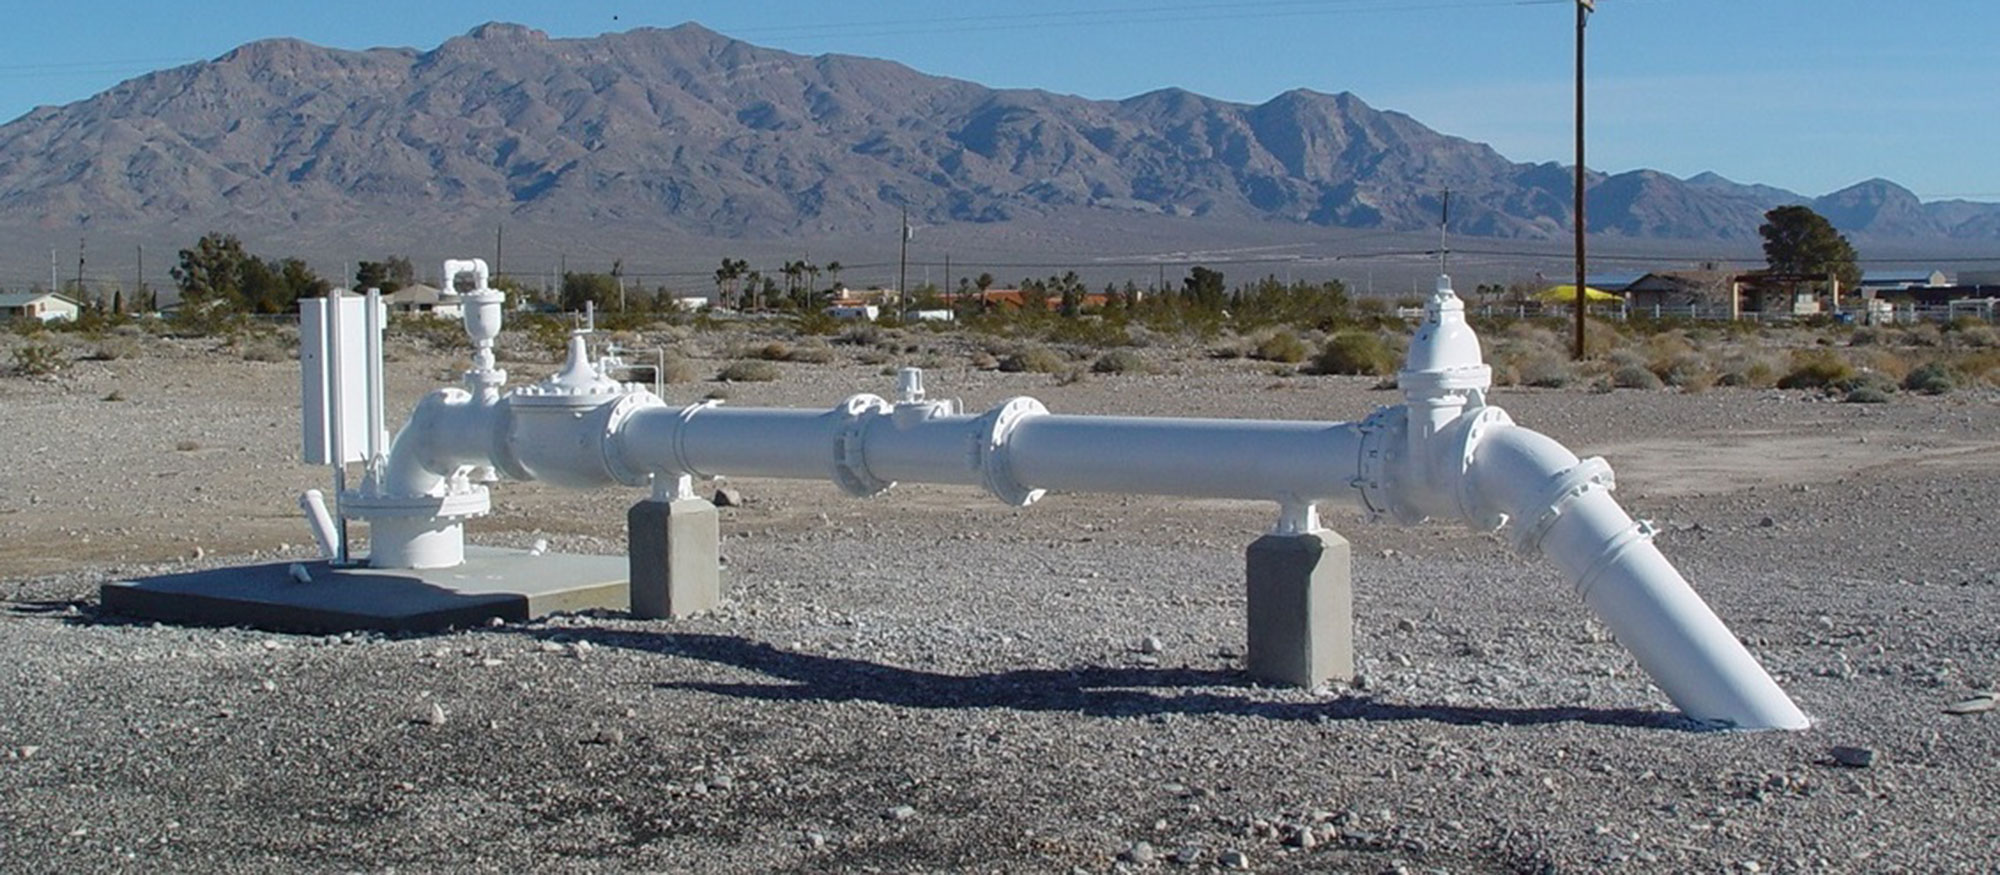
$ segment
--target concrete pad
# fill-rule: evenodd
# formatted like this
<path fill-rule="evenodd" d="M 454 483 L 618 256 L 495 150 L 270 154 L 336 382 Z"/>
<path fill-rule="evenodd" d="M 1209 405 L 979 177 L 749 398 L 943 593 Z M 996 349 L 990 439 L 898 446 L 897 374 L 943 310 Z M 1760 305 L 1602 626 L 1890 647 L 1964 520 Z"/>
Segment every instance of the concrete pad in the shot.
<path fill-rule="evenodd" d="M 1347 681 L 1354 677 L 1351 551 L 1348 541 L 1333 531 L 1325 530 L 1299 535 L 1265 535 L 1246 549 L 1248 634 L 1246 668 L 1252 677 L 1263 682 L 1309 688 L 1334 680 Z"/>
<path fill-rule="evenodd" d="M 665 502 L 642 500 L 628 510 L 628 547 L 631 614 L 642 619 L 680 618 L 715 609 L 721 602 L 719 547 L 719 516 L 713 502 L 698 498 L 685 498 Z"/>
<path fill-rule="evenodd" d="M 289 561 L 223 568 L 118 581 L 101 586 L 102 609 L 109 614 L 206 626 L 246 626 L 281 631 L 421 631 L 482 625 L 494 617 L 513 623 L 554 613 L 595 609 L 625 610 L 629 600 L 625 557 L 551 554 L 468 546 L 465 563 L 454 568 L 414 570 L 331 567 L 325 560 L 303 562 L 313 580 L 303 584 L 291 578 Z"/>

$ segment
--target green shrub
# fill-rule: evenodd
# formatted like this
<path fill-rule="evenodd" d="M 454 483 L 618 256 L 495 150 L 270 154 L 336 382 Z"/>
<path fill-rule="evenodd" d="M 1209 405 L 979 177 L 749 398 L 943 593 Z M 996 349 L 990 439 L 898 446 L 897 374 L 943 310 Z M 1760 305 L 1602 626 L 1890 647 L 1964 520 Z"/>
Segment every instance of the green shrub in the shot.
<path fill-rule="evenodd" d="M 68 365 L 68 361 L 59 348 L 52 344 L 44 343 L 29 343 L 15 349 L 12 354 L 14 370 L 19 374 L 25 376 L 43 376 L 55 373 Z"/>
<path fill-rule="evenodd" d="M 1068 361 L 1062 355 L 1046 347 L 1038 346 L 1029 346 L 999 360 L 998 369 L 1004 372 L 1017 373 L 1057 373 L 1067 369 Z"/>
<path fill-rule="evenodd" d="M 1957 381 L 1952 370 L 1940 362 L 1932 361 L 1913 370 L 1902 380 L 1902 389 L 1928 395 L 1941 395 L 1955 390 Z"/>
<path fill-rule="evenodd" d="M 1856 372 L 1852 365 L 1830 352 L 1821 350 L 1801 350 L 1793 353 L 1790 371 L 1778 380 L 1777 387 L 1783 389 L 1818 389 L 1836 386 L 1855 377 Z"/>
<path fill-rule="evenodd" d="M 752 360 L 734 362 L 724 367 L 716 376 L 717 380 L 728 382 L 766 382 L 778 380 L 782 372 L 777 366 L 768 361 Z"/>
<path fill-rule="evenodd" d="M 1701 391 L 1714 384 L 1716 377 L 1705 358 L 1698 353 L 1686 352 L 1671 357 L 1655 372 L 1665 385 L 1688 391 Z"/>
<path fill-rule="evenodd" d="M 1327 374 L 1382 376 L 1393 372 L 1396 366 L 1396 353 L 1378 333 L 1358 331 L 1343 331 L 1329 338 L 1314 361 L 1316 372 Z"/>
<path fill-rule="evenodd" d="M 1876 386 L 1867 385 L 1857 387 L 1847 393 L 1844 397 L 1844 401 L 1848 403 L 1885 403 L 1889 401 L 1889 393 Z"/>
<path fill-rule="evenodd" d="M 1846 394 L 1847 400 L 1859 403 L 1880 403 L 1897 390 L 1898 382 L 1888 374 L 1876 371 L 1860 371 L 1853 376 L 1839 382 L 1832 387 Z"/>
<path fill-rule="evenodd" d="M 1138 353 L 1127 349 L 1117 349 L 1106 353 L 1098 358 L 1091 366 L 1091 372 L 1107 374 L 1143 374 L 1153 372 L 1150 363 Z"/>
<path fill-rule="evenodd" d="M 1279 329 L 1257 343 L 1253 357 L 1261 360 L 1290 364 L 1304 361 L 1310 353 L 1307 344 L 1291 331 Z"/>

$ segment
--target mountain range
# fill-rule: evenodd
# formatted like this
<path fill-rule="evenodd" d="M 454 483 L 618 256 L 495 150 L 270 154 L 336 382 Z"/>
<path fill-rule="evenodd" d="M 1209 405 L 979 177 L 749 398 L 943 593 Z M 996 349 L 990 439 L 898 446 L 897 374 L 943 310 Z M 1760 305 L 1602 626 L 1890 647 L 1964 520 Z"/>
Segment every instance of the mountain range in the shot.
<path fill-rule="evenodd" d="M 283 38 L 246 44 L 218 58 L 136 77 L 82 102 L 37 109 L 0 127 L 0 222 L 53 232 L 165 224 L 304 229 L 354 223 L 574 229 L 623 225 L 727 240 L 893 233 L 903 214 L 928 225 L 1001 226 L 1062 215 L 1115 227 L 1124 217 L 1176 217 L 1206 228 L 1433 229 L 1448 189 L 1453 233 L 1515 239 L 1561 239 L 1570 227 L 1571 170 L 1555 163 L 1516 163 L 1480 143 L 1438 132 L 1401 113 L 1373 108 L 1356 95 L 1294 90 L 1253 106 L 1168 88 L 1113 102 L 929 76 L 893 62 L 841 55 L 808 57 L 760 47 L 693 25 L 557 40 L 523 26 L 491 23 L 430 49 L 337 50 Z M 1806 202 L 1851 234 L 1890 239 L 2000 240 L 2000 205 L 1959 201 L 1922 203 L 1906 189 L 1878 178 L 1817 198 L 1705 174 L 1686 179 L 1646 170 L 1588 177 L 1587 206 L 1594 234 L 1627 238 L 1755 242 L 1764 210 Z"/>

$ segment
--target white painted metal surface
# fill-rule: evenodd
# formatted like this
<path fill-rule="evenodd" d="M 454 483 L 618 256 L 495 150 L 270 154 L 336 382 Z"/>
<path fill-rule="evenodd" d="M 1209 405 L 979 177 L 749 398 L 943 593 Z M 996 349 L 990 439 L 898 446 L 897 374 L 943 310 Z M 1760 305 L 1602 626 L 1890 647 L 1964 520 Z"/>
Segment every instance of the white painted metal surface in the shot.
<path fill-rule="evenodd" d="M 424 400 L 395 441 L 381 475 L 343 502 L 343 511 L 373 522 L 372 565 L 437 568 L 462 561 L 462 522 L 488 510 L 486 482 L 500 474 L 585 489 L 620 484 L 686 493 L 691 475 L 831 479 L 853 495 L 875 494 L 900 481 L 980 486 L 1012 505 L 1030 504 L 1051 490 L 1270 500 L 1279 505 L 1279 532 L 1315 531 L 1317 502 L 1344 502 L 1409 524 L 1434 517 L 1510 532 L 1518 549 L 1547 555 L 1677 705 L 1692 717 L 1748 728 L 1806 729 L 1809 722 L 1651 543 L 1649 527 L 1633 521 L 1611 498 L 1611 470 L 1600 459 L 1580 460 L 1554 440 L 1514 425 L 1502 410 L 1484 404 L 1491 375 L 1448 279 L 1441 277 L 1399 377 L 1405 403 L 1379 409 L 1359 423 L 1077 416 L 1050 413 L 1032 398 L 1015 398 L 981 414 L 961 413 L 952 402 L 926 401 L 920 371 L 900 372 L 897 402 L 859 394 L 828 410 L 729 408 L 709 401 L 675 409 L 640 386 L 610 382 L 590 364 L 579 331 L 559 375 L 503 396 L 504 373 L 492 368 L 491 344 L 499 329 L 498 293 L 483 307 L 484 264 L 475 264 L 466 322 L 476 355 L 464 389 L 442 389 Z"/>

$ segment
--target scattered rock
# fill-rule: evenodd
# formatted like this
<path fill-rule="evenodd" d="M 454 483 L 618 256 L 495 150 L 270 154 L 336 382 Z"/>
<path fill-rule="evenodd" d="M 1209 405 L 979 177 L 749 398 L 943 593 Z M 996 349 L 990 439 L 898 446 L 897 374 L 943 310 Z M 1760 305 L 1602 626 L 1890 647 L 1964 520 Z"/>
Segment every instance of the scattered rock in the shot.
<path fill-rule="evenodd" d="M 1183 865 L 1191 866 L 1199 864 L 1202 860 L 1204 855 L 1203 851 L 1200 847 L 1193 845 L 1184 845 L 1175 851 L 1172 857 L 1173 862 Z"/>
<path fill-rule="evenodd" d="M 1164 648 L 1164 644 L 1158 637 L 1149 635 L 1143 638 L 1138 644 L 1137 648 L 1140 653 L 1149 655 L 1161 653 Z"/>
<path fill-rule="evenodd" d="M 1837 764 L 1852 768 L 1866 768 L 1872 766 L 1876 758 L 1875 751 L 1871 748 L 1848 746 L 1833 746 L 1828 753 Z"/>
<path fill-rule="evenodd" d="M 1774 518 L 1769 516 L 1766 516 L 1761 518 L 1758 524 L 1759 528 L 1773 528 L 1776 524 Z"/>
<path fill-rule="evenodd" d="M 441 705 L 436 702 L 431 702 L 428 711 L 418 721 L 431 726 L 443 726 L 447 721 L 447 716 Z"/>
<path fill-rule="evenodd" d="M 716 489 L 712 498 L 712 502 L 717 508 L 739 507 L 743 506 L 744 500 L 740 491 L 732 487 L 725 486 Z"/>
<path fill-rule="evenodd" d="M 1156 858 L 1156 852 L 1152 845 L 1145 841 L 1135 841 L 1119 855 L 1120 859 L 1131 863 L 1143 865 L 1153 862 Z"/>
<path fill-rule="evenodd" d="M 906 805 L 900 805 L 886 811 L 884 815 L 887 819 L 898 821 L 906 821 L 916 817 L 917 811 L 912 806 Z"/>
<path fill-rule="evenodd" d="M 621 729 L 613 727 L 599 730 L 592 739 L 592 743 L 608 746 L 622 744 L 625 740 L 625 735 Z"/>
<path fill-rule="evenodd" d="M 1968 715 L 1992 711 L 2000 706 L 2000 693 L 1986 692 L 1945 706 L 1943 712 L 1950 715 Z"/>
<path fill-rule="evenodd" d="M 1224 869 L 1241 871 L 1250 869 L 1249 857 L 1244 852 L 1236 850 L 1228 850 L 1221 853 L 1218 858 L 1218 862 Z"/>

